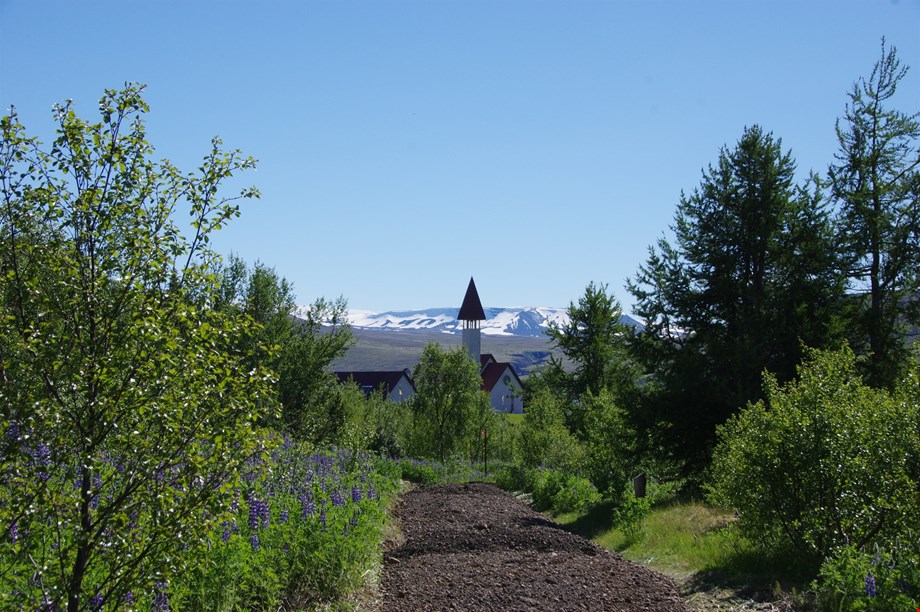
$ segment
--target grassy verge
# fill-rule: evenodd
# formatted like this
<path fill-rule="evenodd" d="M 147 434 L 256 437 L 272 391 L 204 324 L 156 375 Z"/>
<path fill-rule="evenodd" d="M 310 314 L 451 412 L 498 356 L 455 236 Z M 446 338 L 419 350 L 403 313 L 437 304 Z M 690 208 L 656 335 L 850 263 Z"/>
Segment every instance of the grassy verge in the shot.
<path fill-rule="evenodd" d="M 764 592 L 787 598 L 803 590 L 814 576 L 815 569 L 792 557 L 778 557 L 766 555 L 741 536 L 735 526 L 733 515 L 696 501 L 673 501 L 653 507 L 638 529 L 626 531 L 615 526 L 613 508 L 609 503 L 598 504 L 586 512 L 561 514 L 555 520 L 573 531 L 631 560 L 661 572 L 673 578 L 685 593 L 725 589 L 748 596 L 764 597 Z"/>

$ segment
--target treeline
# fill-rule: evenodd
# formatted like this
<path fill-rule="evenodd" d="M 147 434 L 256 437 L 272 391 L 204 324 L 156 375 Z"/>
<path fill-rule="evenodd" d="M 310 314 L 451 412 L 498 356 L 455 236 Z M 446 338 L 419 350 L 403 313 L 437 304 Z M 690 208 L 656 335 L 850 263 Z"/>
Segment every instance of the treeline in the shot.
<path fill-rule="evenodd" d="M 527 463 L 559 466 L 588 477 L 606 497 L 629 504 L 629 476 L 644 472 L 738 512 L 741 532 L 766 551 L 790 553 L 821 574 L 817 586 L 822 604 L 867 609 L 902 609 L 920 601 L 920 552 L 915 528 L 920 522 L 920 401 L 917 391 L 918 362 L 907 331 L 920 323 L 920 116 L 893 108 L 897 86 L 908 76 L 894 49 L 882 42 L 881 56 L 868 76 L 855 81 L 836 125 L 838 151 L 826 171 L 796 182 L 796 162 L 779 138 L 757 125 L 746 127 L 736 145 L 723 148 L 696 188 L 680 195 L 670 236 L 659 239 L 626 287 L 645 326 L 641 332 L 619 325 L 621 307 L 605 286 L 592 283 L 568 310 L 570 321 L 549 334 L 570 365 L 555 362 L 527 382 L 527 427 L 542 423 L 543 439 Z"/>
<path fill-rule="evenodd" d="M 670 236 L 659 239 L 626 287 L 635 300 L 634 313 L 647 324 L 643 332 L 616 338 L 624 358 L 641 377 L 631 393 L 630 416 L 648 453 L 666 453 L 687 476 L 706 468 L 715 440 L 716 427 L 748 403 L 764 399 L 763 374 L 767 371 L 781 383 L 793 380 L 807 349 L 837 349 L 847 344 L 859 356 L 858 369 L 865 383 L 875 388 L 893 390 L 911 368 L 907 329 L 920 321 L 920 120 L 892 106 L 898 85 L 907 75 L 894 50 L 883 42 L 881 57 L 868 76 L 855 81 L 836 126 L 838 149 L 825 174 L 810 173 L 806 180 L 796 182 L 796 162 L 779 138 L 757 125 L 745 128 L 736 145 L 720 150 L 717 160 L 703 171 L 701 183 L 679 198 Z"/>

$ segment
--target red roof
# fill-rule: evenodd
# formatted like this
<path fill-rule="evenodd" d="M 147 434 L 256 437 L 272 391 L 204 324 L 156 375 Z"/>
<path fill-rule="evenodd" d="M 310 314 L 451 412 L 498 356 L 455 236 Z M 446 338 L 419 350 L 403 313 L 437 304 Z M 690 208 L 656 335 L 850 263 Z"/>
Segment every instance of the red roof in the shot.
<path fill-rule="evenodd" d="M 490 393 L 500 379 L 501 380 L 506 371 L 510 370 L 510 374 L 517 382 L 518 386 L 523 386 L 518 376 L 513 367 L 510 363 L 497 362 L 493 361 L 487 364 L 481 374 L 483 382 L 482 389 Z"/>
<path fill-rule="evenodd" d="M 471 277 L 467 290 L 458 315 L 458 320 L 472 321 L 477 320 L 485 320 L 486 318 L 473 278 Z"/>
<path fill-rule="evenodd" d="M 493 362 L 497 361 L 492 354 L 488 353 L 480 354 L 480 365 L 481 369 L 485 367 L 490 361 Z"/>

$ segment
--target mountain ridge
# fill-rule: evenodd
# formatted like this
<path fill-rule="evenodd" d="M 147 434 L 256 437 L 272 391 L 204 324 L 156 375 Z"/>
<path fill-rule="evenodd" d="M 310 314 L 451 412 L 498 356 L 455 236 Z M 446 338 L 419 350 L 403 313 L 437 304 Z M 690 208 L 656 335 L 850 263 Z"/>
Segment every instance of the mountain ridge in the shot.
<path fill-rule="evenodd" d="M 416 310 L 376 312 L 366 310 L 352 309 L 348 311 L 348 321 L 354 329 L 389 331 L 417 331 L 438 332 L 448 334 L 458 334 L 462 332 L 462 322 L 456 319 L 460 308 L 429 308 Z M 546 307 L 485 307 L 486 320 L 480 323 L 483 336 L 544 337 L 551 324 L 565 325 L 569 320 L 566 308 Z M 621 315 L 620 322 L 641 329 L 645 328 L 641 322 L 627 315 Z"/>

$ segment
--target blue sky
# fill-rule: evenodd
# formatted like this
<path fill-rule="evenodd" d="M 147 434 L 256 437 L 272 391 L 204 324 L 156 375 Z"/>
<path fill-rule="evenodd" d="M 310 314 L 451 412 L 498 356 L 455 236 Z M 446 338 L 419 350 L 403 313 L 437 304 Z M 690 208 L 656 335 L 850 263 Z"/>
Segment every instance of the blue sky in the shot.
<path fill-rule="evenodd" d="M 646 257 L 647 249 L 670 225 L 681 191 L 692 191 L 723 145 L 734 145 L 746 125 L 757 123 L 781 139 L 798 161 L 800 174 L 825 171 L 836 150 L 834 120 L 843 113 L 849 87 L 878 60 L 882 35 L 912 68 L 893 103 L 904 112 L 920 111 L 920 0 L 600 2 L 579 0 L 397 1 L 86 1 L 0 0 L 0 106 L 15 105 L 29 132 L 47 141 L 52 133 L 51 105 L 70 97 L 83 117 L 92 118 L 102 91 L 132 80 L 148 84 L 149 136 L 159 155 L 188 170 L 206 153 L 212 135 L 260 160 L 258 170 L 243 177 L 263 194 L 214 240 L 217 250 L 266 263 L 293 282 L 300 303 L 343 294 L 352 307 L 377 311 L 459 305 L 472 274 L 486 306 L 564 306 L 581 294 L 589 280 L 606 283 L 628 310 L 632 300 L 623 287 Z"/>

